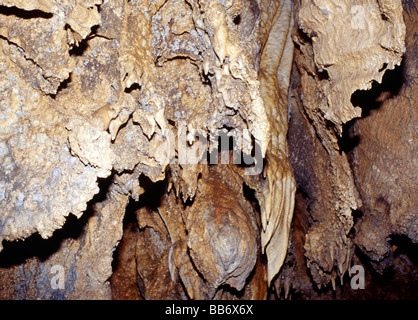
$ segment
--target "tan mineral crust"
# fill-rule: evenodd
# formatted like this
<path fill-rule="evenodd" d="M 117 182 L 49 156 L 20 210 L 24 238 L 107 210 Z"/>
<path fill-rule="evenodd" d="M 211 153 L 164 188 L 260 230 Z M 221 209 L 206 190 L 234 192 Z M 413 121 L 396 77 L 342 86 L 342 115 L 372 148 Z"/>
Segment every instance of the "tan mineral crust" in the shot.
<path fill-rule="evenodd" d="M 412 21 L 417 21 L 416 9 L 400 0 L 335 1 L 327 0 L 143 0 L 0 0 L 0 299 L 267 299 L 269 286 L 280 296 L 281 288 L 301 288 L 311 283 L 325 286 L 348 273 L 355 244 L 377 264 L 388 255 L 387 237 L 396 233 L 418 242 L 416 211 L 416 63 Z M 369 105 L 356 104 L 353 97 L 381 83 L 390 71 L 402 64 L 410 78 L 398 91 L 381 97 L 382 106 L 361 119 Z M 253 158 L 255 163 L 234 163 L 229 145 L 218 148 L 218 133 L 238 139 L 239 158 Z M 356 120 L 351 130 L 362 137 L 359 146 L 348 152 L 340 147 L 348 124 Z M 65 287 L 52 289 L 53 266 L 61 266 L 65 276 Z M 352 236 L 354 210 L 364 210 L 354 240 Z M 297 187 L 310 199 L 309 211 L 298 202 Z M 304 264 L 309 271 L 310 281 L 294 275 Z"/>

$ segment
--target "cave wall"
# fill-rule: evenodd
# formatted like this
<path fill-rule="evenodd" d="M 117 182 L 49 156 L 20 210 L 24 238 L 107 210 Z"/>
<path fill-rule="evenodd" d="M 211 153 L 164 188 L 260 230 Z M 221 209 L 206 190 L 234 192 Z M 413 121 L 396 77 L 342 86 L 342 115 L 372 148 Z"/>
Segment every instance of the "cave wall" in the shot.
<path fill-rule="evenodd" d="M 310 108 L 320 105 L 317 101 L 326 98 L 321 92 L 332 78 L 327 69 L 317 62 L 315 44 L 318 31 L 311 31 L 314 37 L 296 31 L 297 42 L 289 100 L 289 133 L 290 157 L 298 187 L 297 202 L 289 252 L 283 270 L 286 279 L 290 276 L 291 280 L 282 280 L 277 283 L 279 293 L 283 296 L 293 293 L 294 297 L 322 299 L 365 299 L 384 298 L 389 299 L 414 298 L 417 286 L 416 269 L 416 201 L 411 194 L 417 190 L 416 173 L 416 93 L 416 40 L 414 36 L 417 20 L 417 11 L 414 2 L 403 1 L 403 20 L 405 24 L 405 51 L 396 66 L 387 71 L 388 62 L 376 69 L 378 77 L 368 83 L 368 89 L 356 89 L 349 97 L 352 106 L 359 111 L 359 115 L 343 124 L 340 131 L 335 129 L 335 124 L 323 119 L 327 124 L 318 130 L 317 115 L 312 116 Z M 374 59 L 379 51 L 362 56 L 364 42 L 356 41 L 362 47 L 357 51 L 352 41 L 350 48 L 356 52 L 350 56 L 357 61 L 342 59 L 344 68 L 339 75 L 347 89 L 351 84 L 350 79 L 355 70 L 364 70 L 362 59 Z M 350 270 L 353 265 L 360 265 L 366 269 L 366 290 L 353 290 L 350 286 Z M 335 140 L 332 149 L 319 130 L 325 130 Z M 348 206 L 352 208 L 349 216 L 342 215 Z M 352 67 L 352 63 L 361 63 L 362 67 Z M 346 44 L 350 42 L 342 36 Z M 311 279 L 317 284 L 313 287 Z M 350 33 L 349 39 L 355 40 Z"/>
<path fill-rule="evenodd" d="M 357 229 L 356 244 L 374 261 L 378 262 L 388 256 L 390 249 L 388 241 L 391 235 L 405 236 L 414 243 L 418 243 L 417 232 L 418 228 L 416 214 L 418 203 L 414 194 L 417 189 L 417 159 L 416 155 L 417 147 L 417 117 L 416 113 L 417 99 L 417 41 L 413 30 L 416 30 L 418 16 L 416 8 L 409 3 L 405 3 L 404 18 L 407 30 L 405 42 L 406 50 L 401 65 L 394 70 L 388 70 L 385 74 L 381 85 L 374 83 L 372 88 L 369 92 L 359 91 L 353 97 L 354 103 L 358 103 L 364 112 L 362 118 L 357 120 L 349 130 L 349 139 L 357 140 L 357 146 L 351 150 L 350 154 L 356 185 L 363 200 L 362 211 L 363 215 Z M 367 235 L 375 234 L 374 239 Z"/>
<path fill-rule="evenodd" d="M 163 208 L 155 208 L 166 224 L 162 237 L 169 235 L 169 246 L 175 263 L 181 252 L 194 257 L 188 275 L 179 270 L 182 283 L 196 281 L 187 287 L 189 296 L 200 289 L 202 278 L 210 284 L 206 295 L 213 298 L 219 286 L 228 285 L 241 290 L 261 251 L 267 254 L 265 282 L 270 281 L 278 272 L 286 254 L 295 189 L 293 174 L 287 158 L 287 122 L 286 99 L 293 50 L 290 32 L 293 22 L 292 1 L 150 1 L 59 1 L 1 2 L 2 87 L 1 158 L 1 210 L 0 239 L 4 247 L 2 253 L 2 298 L 53 299 L 111 298 L 112 254 L 122 237 L 123 219 L 129 202 L 138 202 L 147 189 L 139 181 L 168 182 L 166 193 L 170 192 L 194 213 L 171 222 L 162 214 Z M 217 144 L 210 144 L 205 138 L 216 138 L 222 131 L 237 135 L 239 156 L 256 159 L 251 163 L 243 164 L 238 189 L 236 181 L 224 190 L 234 197 L 236 192 L 243 194 L 243 182 L 253 189 L 259 202 L 261 219 L 244 230 L 252 235 L 235 244 L 234 231 L 244 218 L 251 220 L 252 208 L 248 213 L 239 205 L 236 212 L 226 208 L 230 218 L 201 221 L 196 212 L 212 207 L 214 199 L 205 199 L 205 185 L 215 180 L 199 178 L 208 175 L 218 175 L 201 160 L 208 153 L 219 152 Z M 210 243 L 211 235 L 219 232 L 217 224 L 230 226 L 220 233 L 221 241 L 232 242 L 222 249 L 236 258 L 235 245 L 239 245 L 239 254 L 252 255 L 237 261 L 225 256 Z M 48 290 L 55 266 L 61 266 L 67 283 L 61 291 Z M 32 242 L 40 246 L 51 242 L 51 249 L 39 258 L 36 252 L 19 255 Z M 216 270 L 207 270 L 200 264 L 208 245 L 214 247 L 213 263 Z M 206 222 L 208 226 L 206 243 L 193 240 L 193 226 L 204 227 Z M 145 228 L 147 219 L 139 214 L 137 223 Z M 189 237 L 173 234 L 176 229 L 188 231 Z M 207 212 L 210 218 L 223 212 Z M 283 81 L 279 82 L 276 77 L 279 69 Z M 81 224 L 76 227 L 72 223 L 76 217 Z M 72 237 L 71 228 L 78 228 Z M 173 279 L 176 271 L 170 267 Z"/>
<path fill-rule="evenodd" d="M 416 138 L 415 112 L 416 106 L 416 7 L 413 1 L 369 0 L 358 4 L 351 1 L 255 0 L 82 1 L 0 0 L 0 205 L 0 299 L 210 299 L 325 298 L 369 298 L 382 293 L 381 286 L 362 296 L 348 289 L 350 265 L 360 263 L 368 266 L 367 281 L 371 283 L 370 273 L 384 274 L 388 268 L 396 269 L 394 289 L 402 288 L 402 278 L 413 284 L 417 279 L 413 253 L 418 233 L 416 222 Z M 218 146 L 217 135 L 230 134 L 242 144 Z M 231 156 L 238 151 L 238 157 L 255 161 L 236 163 Z M 61 271 L 64 281 L 56 289 Z"/>

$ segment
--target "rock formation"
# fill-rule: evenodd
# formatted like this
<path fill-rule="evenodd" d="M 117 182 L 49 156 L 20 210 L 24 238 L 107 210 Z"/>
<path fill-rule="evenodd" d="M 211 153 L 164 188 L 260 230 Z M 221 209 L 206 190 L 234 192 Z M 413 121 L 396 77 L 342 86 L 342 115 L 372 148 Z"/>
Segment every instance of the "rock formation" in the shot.
<path fill-rule="evenodd" d="M 418 240 L 416 158 L 416 29 L 418 14 L 414 1 L 372 0 L 363 1 L 299 0 L 130 0 L 0 0 L 0 299 L 183 299 L 368 298 L 383 293 L 381 278 L 394 269 L 391 281 L 382 282 L 409 297 L 418 281 L 416 247 Z M 365 265 L 368 291 L 347 290 L 352 265 Z"/>

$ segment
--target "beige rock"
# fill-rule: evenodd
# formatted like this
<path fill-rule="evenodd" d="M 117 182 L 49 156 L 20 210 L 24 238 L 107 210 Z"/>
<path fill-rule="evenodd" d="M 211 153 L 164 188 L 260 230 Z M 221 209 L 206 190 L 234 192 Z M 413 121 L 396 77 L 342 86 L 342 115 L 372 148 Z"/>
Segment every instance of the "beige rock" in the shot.
<path fill-rule="evenodd" d="M 352 1 L 228 0 L 159 0 L 17 1 L 0 0 L 0 235 L 5 250 L 0 255 L 1 298 L 56 299 L 112 298 L 116 298 L 225 299 L 267 298 L 268 287 L 284 288 L 286 298 L 297 278 L 292 270 L 303 270 L 305 256 L 313 281 L 322 286 L 344 275 L 353 255 L 353 212 L 364 202 L 367 215 L 358 226 L 358 238 L 354 242 L 376 261 L 389 254 L 383 238 L 395 232 L 416 239 L 412 193 L 407 191 L 414 162 L 396 160 L 397 156 L 413 157 L 413 88 L 413 70 L 408 73 L 410 81 L 399 114 L 386 124 L 404 128 L 394 135 L 381 131 L 396 103 L 392 101 L 372 118 L 359 121 L 356 128 L 366 137 L 353 153 L 341 149 L 349 121 L 362 115 L 360 106 L 352 104 L 354 91 L 370 89 L 372 81 L 382 82 L 384 71 L 400 64 L 405 50 L 405 31 L 401 1 L 367 0 L 358 4 Z M 293 213 L 297 186 L 306 193 L 311 205 L 303 218 L 303 240 L 291 241 Z M 65 288 L 51 291 L 51 269 L 61 265 L 65 274 Z M 233 151 L 240 151 L 239 159 L 255 158 L 255 164 L 224 161 Z M 14 261 L 10 254 L 34 243 L 29 253 Z M 219 143 L 218 136 L 232 136 L 234 145 Z M 405 147 L 394 146 L 393 137 L 405 142 Z M 375 224 L 382 226 L 369 235 L 365 231 Z M 385 156 L 400 167 L 393 171 Z M 408 195 L 408 202 L 396 201 L 404 193 Z M 370 191 L 375 181 L 379 195 Z M 369 163 L 367 152 L 372 150 L 373 162 Z M 394 153 L 382 152 L 387 144 Z M 387 180 L 398 185 L 388 189 Z M 218 158 L 222 164 L 207 163 Z M 130 289 L 125 295 L 122 286 Z"/>
<path fill-rule="evenodd" d="M 333 211 L 335 216 L 326 218 L 328 227 L 320 226 L 311 228 L 308 232 L 305 250 L 311 266 L 315 265 L 318 283 L 327 283 L 331 274 L 330 266 L 334 264 L 337 271 L 344 273 L 348 267 L 348 260 L 351 244 L 348 235 L 353 225 L 351 212 L 361 207 L 361 200 L 355 185 L 353 175 L 346 154 L 339 149 L 342 135 L 342 125 L 354 118 L 361 116 L 361 109 L 351 104 L 351 96 L 357 89 L 369 89 L 373 80 L 380 82 L 386 67 L 391 69 L 400 64 L 404 50 L 405 28 L 402 17 L 402 5 L 400 1 L 383 4 L 377 1 L 368 1 L 360 5 L 356 5 L 349 1 L 336 4 L 330 1 L 300 1 L 296 3 L 298 31 L 294 34 L 294 39 L 298 46 L 295 57 L 296 64 L 300 74 L 301 91 L 298 95 L 303 105 L 303 111 L 312 123 L 314 131 L 319 137 L 328 155 L 318 149 L 310 156 L 317 156 L 318 160 L 310 161 L 315 175 L 323 168 L 324 160 L 328 169 L 325 175 L 324 196 L 314 196 L 323 205 L 313 208 L 313 216 L 321 216 L 320 212 L 330 205 L 323 200 L 333 193 L 330 200 L 332 204 L 325 212 Z M 312 195 L 321 192 L 321 177 L 316 184 L 314 177 L 309 184 L 317 185 L 318 190 L 307 191 Z M 340 228 L 340 236 L 327 236 L 321 231 L 327 228 L 335 231 Z M 316 246 L 322 241 L 329 244 L 321 249 Z M 340 227 L 335 227 L 336 222 Z M 326 272 L 328 276 L 323 277 Z"/>
<path fill-rule="evenodd" d="M 2 0 L 1 2 L 0 0 L 0 5 L 6 6 L 9 7 L 15 7 L 20 8 L 26 10 L 39 10 L 47 12 L 51 12 L 52 9 L 54 5 L 54 1 L 50 0 L 26 0 L 28 1 L 22 0 Z"/>

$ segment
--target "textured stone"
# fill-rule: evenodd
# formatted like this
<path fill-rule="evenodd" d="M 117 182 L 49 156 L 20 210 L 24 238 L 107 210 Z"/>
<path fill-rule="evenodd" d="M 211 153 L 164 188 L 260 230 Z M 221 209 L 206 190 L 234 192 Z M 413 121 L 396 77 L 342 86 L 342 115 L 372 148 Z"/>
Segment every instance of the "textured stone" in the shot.
<path fill-rule="evenodd" d="M 402 16 L 402 1 L 368 1 L 357 6 L 350 1 L 343 1 L 337 5 L 331 1 L 297 1 L 296 6 L 297 29 L 293 35 L 296 45 L 293 93 L 291 114 L 295 122 L 290 135 L 293 145 L 298 147 L 292 149 L 291 161 L 296 171 L 296 179 L 304 192 L 308 193 L 310 200 L 311 215 L 314 221 L 306 236 L 305 253 L 315 282 L 322 285 L 327 284 L 338 275 L 342 277 L 349 265 L 352 242 L 349 236 L 353 226 L 352 212 L 360 208 L 362 202 L 355 184 L 353 175 L 343 143 L 343 125 L 354 118 L 361 117 L 361 108 L 352 104 L 351 98 L 353 93 L 360 89 L 370 89 L 373 81 L 381 82 L 385 68 L 391 69 L 400 64 L 405 48 L 405 27 Z M 298 138 L 307 142 L 302 149 Z"/>
<path fill-rule="evenodd" d="M 380 272 L 391 265 L 403 275 L 413 260 L 402 253 L 402 238 L 417 240 L 413 195 L 415 176 L 414 116 L 415 70 L 413 30 L 417 7 L 410 1 L 367 0 L 362 2 L 317 0 L 313 1 L 267 0 L 160 0 L 156 1 L 94 0 L 42 0 L 20 1 L 0 0 L 0 250 L 0 297 L 6 299 L 141 299 L 266 299 L 270 291 L 288 298 L 296 289 L 307 297 L 319 297 L 311 282 L 324 286 L 346 276 L 351 260 L 358 261 L 356 245 Z M 308 201 L 308 209 L 296 202 L 298 217 L 292 222 L 297 186 Z M 61 289 L 52 288 L 56 268 L 64 271 L 65 286 Z M 234 151 L 240 151 L 239 159 L 255 159 L 255 163 L 224 161 Z M 379 82 L 390 87 L 370 103 L 367 96 L 373 95 Z M 231 135 L 242 144 L 220 144 L 217 138 Z M 394 67 L 401 85 L 385 82 Z M 216 164 L 199 160 L 222 160 Z M 361 142 L 355 146 L 356 134 Z"/>
<path fill-rule="evenodd" d="M 387 259 L 392 260 L 394 255 L 391 249 L 391 244 L 397 236 L 405 236 L 413 243 L 418 243 L 418 226 L 416 216 L 417 200 L 415 194 L 417 187 L 417 131 L 416 127 L 417 119 L 417 61 L 416 54 L 417 42 L 412 30 L 416 29 L 418 18 L 417 11 L 408 11 L 408 7 L 405 3 L 404 18 L 407 30 L 405 55 L 401 65 L 392 71 L 388 70 L 385 74 L 381 85 L 375 83 L 370 91 L 358 91 L 352 100 L 363 108 L 364 117 L 360 119 L 352 126 L 349 136 L 352 140 L 360 137 L 358 145 L 352 152 L 355 180 L 364 204 L 362 208 L 363 215 L 356 228 L 358 235 L 355 240 L 364 253 L 369 256 L 378 270 L 382 272 L 388 264 L 383 262 L 379 267 L 378 262 Z"/>

